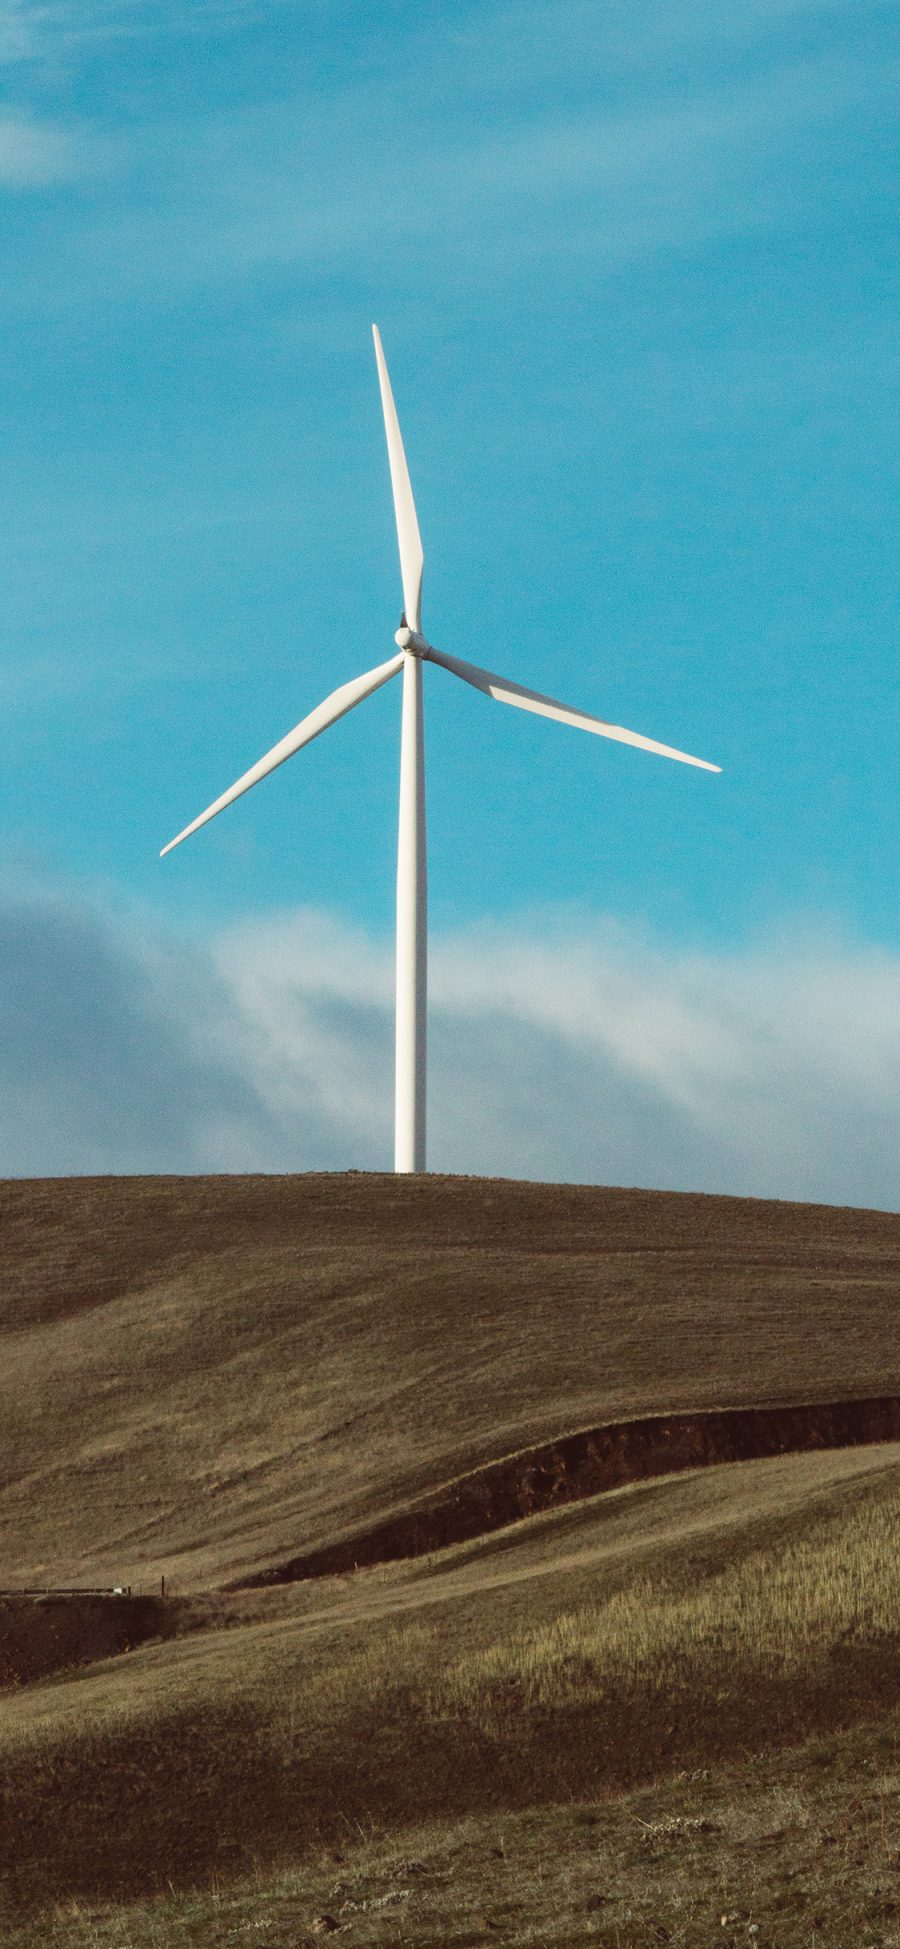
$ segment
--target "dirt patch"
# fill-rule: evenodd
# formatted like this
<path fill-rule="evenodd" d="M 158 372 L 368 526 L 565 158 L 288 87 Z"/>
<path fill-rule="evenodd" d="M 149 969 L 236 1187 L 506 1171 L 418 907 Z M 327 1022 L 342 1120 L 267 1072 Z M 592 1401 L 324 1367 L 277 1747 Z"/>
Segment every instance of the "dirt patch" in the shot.
<path fill-rule="evenodd" d="M 81 1593 L 35 1597 L 13 1596 L 0 1599 L 0 1687 L 5 1688 L 36 1681 L 54 1673 L 128 1651 L 150 1639 L 172 1636 L 174 1627 L 173 1605 L 158 1597 Z"/>
<path fill-rule="evenodd" d="M 469 1474 L 442 1489 L 436 1498 L 338 1543 L 303 1554 L 225 1587 L 229 1589 L 256 1588 L 342 1573 L 383 1562 L 424 1555 L 495 1530 L 536 1512 L 593 1496 L 634 1481 L 707 1465 L 888 1441 L 900 1441 L 900 1399 L 892 1396 L 853 1401 L 654 1417 L 595 1427 L 520 1453 Z"/>

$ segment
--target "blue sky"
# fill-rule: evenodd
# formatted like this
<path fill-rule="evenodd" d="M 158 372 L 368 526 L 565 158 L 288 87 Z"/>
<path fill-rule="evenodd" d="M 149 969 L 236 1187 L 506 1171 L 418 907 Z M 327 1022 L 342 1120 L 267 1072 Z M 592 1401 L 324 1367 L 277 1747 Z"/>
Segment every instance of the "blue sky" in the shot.
<path fill-rule="evenodd" d="M 2 702 L 0 989 L 14 1026 L 0 1083 L 0 1170 L 288 1167 L 389 1161 L 389 1000 L 399 721 L 399 687 L 391 685 L 164 863 L 158 848 L 337 684 L 389 655 L 402 601 L 370 328 L 380 323 L 407 448 L 426 554 L 423 627 L 440 647 L 722 764 L 718 779 L 500 709 L 433 668 L 425 674 L 431 905 L 435 970 L 434 1165 L 897 1203 L 900 1072 L 896 823 L 896 9 L 868 0 L 389 5 L 181 0 L 0 0 L 0 282 Z M 506 1121 L 439 1068 L 467 1022 L 486 1095 L 524 1089 Z M 692 1049 L 721 1055 L 692 1095 L 677 1034 L 688 983 Z M 727 1096 L 723 1035 L 760 1113 Z M 214 1058 L 204 1045 L 205 984 L 228 1031 Z M 128 1066 L 151 1021 L 165 1041 L 148 1074 Z M 550 1000 L 559 989 L 582 998 L 561 1023 Z M 70 1014 L 76 967 L 85 1019 Z"/>

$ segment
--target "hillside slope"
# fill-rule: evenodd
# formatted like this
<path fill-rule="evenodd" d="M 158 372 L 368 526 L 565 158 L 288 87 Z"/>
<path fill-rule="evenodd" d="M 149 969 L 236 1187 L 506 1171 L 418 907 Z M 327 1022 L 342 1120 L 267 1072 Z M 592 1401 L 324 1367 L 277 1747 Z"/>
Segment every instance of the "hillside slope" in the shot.
<path fill-rule="evenodd" d="M 608 1421 L 678 1411 L 900 1394 L 900 1218 L 888 1214 L 746 1200 L 491 1181 L 350 1176 L 15 1181 L 0 1187 L 0 1583 L 124 1581 L 149 1587 L 164 1573 L 182 1591 L 205 1588 L 335 1540 L 396 1513 L 455 1477 L 518 1449 Z"/>
<path fill-rule="evenodd" d="M 634 1785 L 725 1765 L 752 1752 L 771 1752 L 811 1735 L 880 1722 L 888 1736 L 888 1766 L 896 1752 L 898 1563 L 893 1545 L 900 1502 L 900 1448 L 891 1446 L 766 1459 L 628 1487 L 425 1560 L 383 1566 L 351 1576 L 196 1602 L 197 1624 L 222 1624 L 4 1693 L 0 1725 L 0 1934 L 4 1892 L 12 1909 L 198 1885 L 219 1894 L 237 1875 L 343 1857 L 348 1837 L 393 1832 L 398 1853 L 405 1824 L 599 1800 Z M 92 1943 L 134 1941 L 115 1920 Z M 848 1864 L 836 1853 L 821 1870 L 839 1882 Z M 442 1926 L 427 1941 L 473 1941 Z M 219 1945 L 225 1936 L 213 1925 L 195 1940 Z"/>

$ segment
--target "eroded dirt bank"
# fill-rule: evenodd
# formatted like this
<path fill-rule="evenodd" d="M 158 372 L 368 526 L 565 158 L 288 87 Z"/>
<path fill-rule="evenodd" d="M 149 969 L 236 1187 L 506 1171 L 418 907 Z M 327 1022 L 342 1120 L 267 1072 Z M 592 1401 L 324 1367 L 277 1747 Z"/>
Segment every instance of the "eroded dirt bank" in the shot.
<path fill-rule="evenodd" d="M 50 1674 L 130 1650 L 151 1638 L 168 1636 L 172 1634 L 174 1607 L 161 1598 L 83 1592 L 35 1597 L 9 1596 L 0 1599 L 0 1688 L 33 1682 Z"/>
<path fill-rule="evenodd" d="M 293 1558 L 225 1587 L 230 1589 L 255 1588 L 341 1573 L 382 1562 L 423 1555 L 502 1527 L 538 1511 L 593 1496 L 632 1481 L 696 1467 L 818 1449 L 838 1448 L 900 1439 L 900 1399 L 892 1396 L 853 1401 L 654 1417 L 592 1428 L 510 1457 L 458 1479 L 430 1501 L 341 1542 Z"/>

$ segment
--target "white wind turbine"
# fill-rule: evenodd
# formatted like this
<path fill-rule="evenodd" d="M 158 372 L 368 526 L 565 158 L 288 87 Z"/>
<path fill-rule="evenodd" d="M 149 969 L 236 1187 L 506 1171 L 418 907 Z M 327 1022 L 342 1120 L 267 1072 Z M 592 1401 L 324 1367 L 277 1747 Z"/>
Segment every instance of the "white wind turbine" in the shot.
<path fill-rule="evenodd" d="M 395 634 L 398 655 L 338 688 L 162 850 L 167 853 L 402 670 L 403 676 L 397 893 L 396 1002 L 395 1172 L 407 1173 L 425 1170 L 427 917 L 422 672 L 423 662 L 434 663 L 496 700 L 653 753 L 716 773 L 721 768 L 580 711 L 435 649 L 421 634 L 421 593 L 424 557 L 400 430 L 378 328 L 372 326 L 386 432 L 399 547 L 404 604 L 401 626 Z"/>

